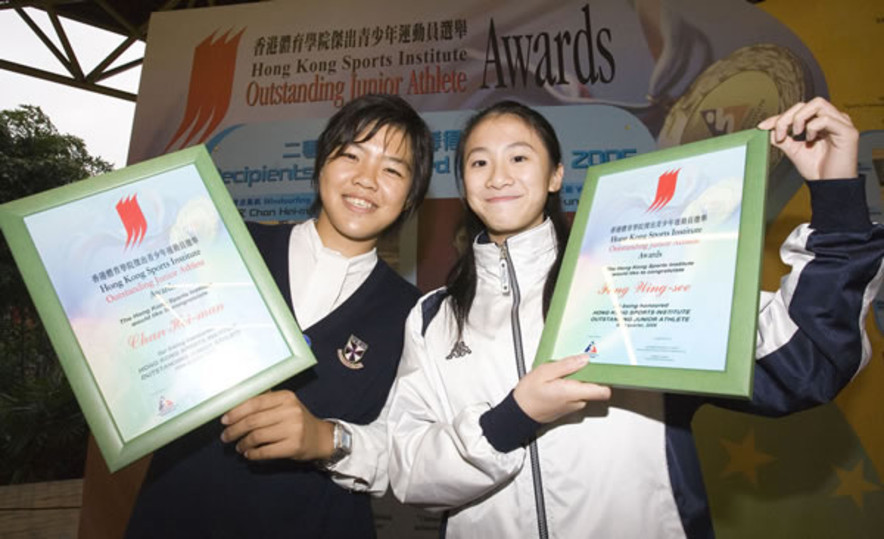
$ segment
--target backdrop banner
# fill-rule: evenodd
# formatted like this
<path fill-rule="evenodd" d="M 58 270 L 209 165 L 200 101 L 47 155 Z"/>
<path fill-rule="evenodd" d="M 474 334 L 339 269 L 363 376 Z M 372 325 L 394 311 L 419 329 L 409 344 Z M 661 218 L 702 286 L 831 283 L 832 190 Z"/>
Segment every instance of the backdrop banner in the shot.
<path fill-rule="evenodd" d="M 466 112 L 509 97 L 544 107 L 566 144 L 564 205 L 573 212 L 588 167 L 648 151 L 753 127 L 758 121 L 805 97 L 827 93 L 824 77 L 809 50 L 777 20 L 743 0 L 659 2 L 616 0 L 550 3 L 539 0 L 520 2 L 454 0 L 440 4 L 391 0 L 380 10 L 371 4 L 338 2 L 279 2 L 157 13 L 152 18 L 129 155 L 132 162 L 205 141 L 244 218 L 252 220 L 304 219 L 312 198 L 310 183 L 316 138 L 328 117 L 350 99 L 371 91 L 399 94 L 432 118 L 437 151 L 431 198 L 456 197 L 451 156 Z M 792 195 L 799 182 L 773 177 L 771 189 L 783 191 L 772 204 L 775 211 Z"/>

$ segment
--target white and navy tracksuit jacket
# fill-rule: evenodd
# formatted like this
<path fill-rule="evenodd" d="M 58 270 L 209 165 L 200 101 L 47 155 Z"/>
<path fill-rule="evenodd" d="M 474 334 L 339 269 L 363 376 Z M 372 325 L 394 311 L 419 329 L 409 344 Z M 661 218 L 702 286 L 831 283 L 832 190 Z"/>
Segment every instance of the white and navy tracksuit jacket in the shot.
<path fill-rule="evenodd" d="M 812 222 L 796 229 L 783 246 L 782 257 L 793 268 L 777 293 L 762 293 L 753 397 L 749 402 L 614 388 L 610 402 L 590 404 L 585 410 L 548 425 L 538 426 L 519 409 L 511 393 L 523 371 L 530 369 L 542 330 L 542 296 L 545 277 L 556 256 L 555 234 L 549 222 L 506 240 L 504 248 L 477 240 L 475 250 L 478 279 L 476 295 L 462 342 L 455 346 L 456 325 L 444 289 L 425 295 L 409 316 L 400 373 L 389 405 L 390 483 L 398 500 L 433 510 L 448 511 L 445 531 L 448 537 L 671 538 L 713 536 L 713 531 L 690 425 L 693 414 L 705 401 L 764 415 L 783 415 L 831 400 L 869 359 L 870 347 L 863 331 L 863 320 L 882 278 L 883 228 L 868 221 L 862 180 L 811 181 Z"/>

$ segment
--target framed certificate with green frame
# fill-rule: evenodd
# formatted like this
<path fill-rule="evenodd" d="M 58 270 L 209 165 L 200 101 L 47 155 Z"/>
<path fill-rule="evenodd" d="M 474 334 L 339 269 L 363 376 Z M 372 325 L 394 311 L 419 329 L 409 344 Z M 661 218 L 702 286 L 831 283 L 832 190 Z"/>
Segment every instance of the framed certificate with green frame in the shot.
<path fill-rule="evenodd" d="M 315 358 L 267 269 L 204 146 L 198 146 L 1 205 L 0 225 L 82 411 L 111 472 L 116 470 L 227 411 L 234 406 L 315 364 Z"/>
<path fill-rule="evenodd" d="M 768 166 L 768 132 L 760 130 L 748 130 L 589 168 L 537 354 L 535 364 L 586 352 L 590 363 L 573 376 L 578 379 L 607 385 L 748 398 L 751 394 L 764 230 L 764 211 Z"/>

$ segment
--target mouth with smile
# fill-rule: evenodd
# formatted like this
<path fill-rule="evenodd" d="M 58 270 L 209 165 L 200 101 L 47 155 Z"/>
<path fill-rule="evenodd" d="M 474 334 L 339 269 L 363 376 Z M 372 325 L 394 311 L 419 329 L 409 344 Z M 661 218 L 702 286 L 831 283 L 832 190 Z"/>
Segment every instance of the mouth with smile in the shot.
<path fill-rule="evenodd" d="M 491 203 L 501 203 L 516 200 L 521 197 L 519 195 L 500 195 L 492 197 L 486 198 L 486 202 Z"/>
<path fill-rule="evenodd" d="M 370 211 L 376 208 L 378 206 L 367 199 L 351 195 L 344 195 L 342 198 L 347 205 L 359 211 Z"/>

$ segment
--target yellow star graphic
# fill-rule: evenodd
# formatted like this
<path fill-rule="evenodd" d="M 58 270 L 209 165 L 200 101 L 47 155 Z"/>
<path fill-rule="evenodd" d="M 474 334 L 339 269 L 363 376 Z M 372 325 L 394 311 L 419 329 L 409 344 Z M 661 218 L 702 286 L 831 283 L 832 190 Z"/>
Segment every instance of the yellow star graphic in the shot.
<path fill-rule="evenodd" d="M 853 470 L 846 470 L 836 467 L 835 470 L 840 480 L 840 484 L 832 495 L 835 496 L 850 496 L 861 510 L 863 507 L 863 494 L 866 492 L 872 492 L 882 490 L 880 486 L 865 480 L 864 475 L 864 461 L 861 460 Z"/>
<path fill-rule="evenodd" d="M 754 431 L 750 429 L 748 433 L 741 442 L 735 442 L 728 440 L 721 440 L 722 444 L 728 453 L 729 460 L 722 473 L 722 477 L 727 477 L 734 474 L 742 474 L 752 485 L 757 487 L 757 468 L 776 459 L 772 456 L 756 450 L 755 445 L 755 438 Z"/>

